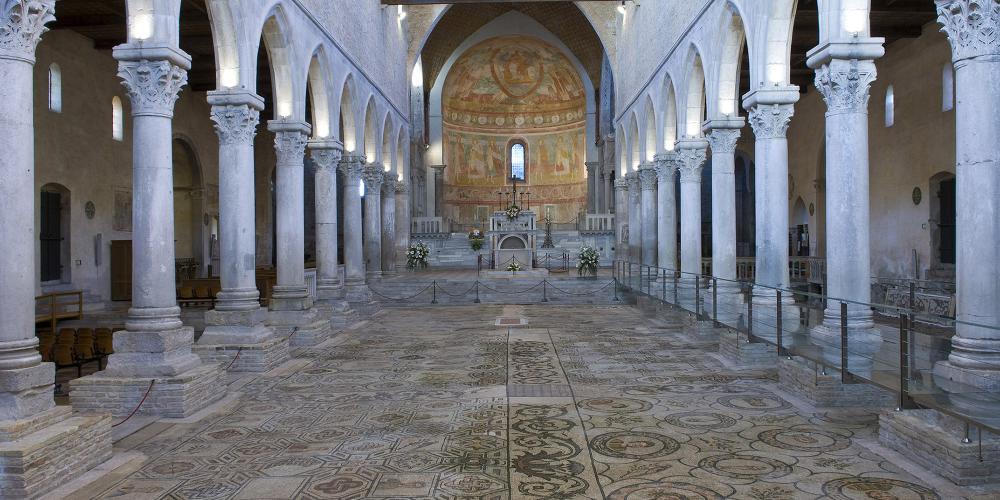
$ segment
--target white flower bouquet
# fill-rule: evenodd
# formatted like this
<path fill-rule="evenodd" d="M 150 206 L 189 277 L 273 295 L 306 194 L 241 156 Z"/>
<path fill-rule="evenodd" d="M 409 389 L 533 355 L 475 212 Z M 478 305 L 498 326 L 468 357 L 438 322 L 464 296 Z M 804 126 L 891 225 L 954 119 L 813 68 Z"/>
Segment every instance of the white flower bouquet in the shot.
<path fill-rule="evenodd" d="M 579 257 L 578 270 L 579 275 L 583 276 L 584 275 L 596 276 L 599 264 L 599 254 L 597 250 L 588 246 L 584 246 L 581 250 Z"/>
<path fill-rule="evenodd" d="M 506 217 L 511 220 L 516 219 L 520 215 L 522 211 L 520 207 L 516 205 L 512 205 L 505 210 Z"/>
<path fill-rule="evenodd" d="M 506 267 L 506 271 L 516 272 L 522 270 L 520 264 L 515 261 L 513 261 Z"/>
<path fill-rule="evenodd" d="M 413 243 L 406 252 L 407 260 L 407 269 L 422 269 L 427 267 L 428 263 L 427 259 L 429 254 L 429 247 L 425 244 L 421 242 Z"/>

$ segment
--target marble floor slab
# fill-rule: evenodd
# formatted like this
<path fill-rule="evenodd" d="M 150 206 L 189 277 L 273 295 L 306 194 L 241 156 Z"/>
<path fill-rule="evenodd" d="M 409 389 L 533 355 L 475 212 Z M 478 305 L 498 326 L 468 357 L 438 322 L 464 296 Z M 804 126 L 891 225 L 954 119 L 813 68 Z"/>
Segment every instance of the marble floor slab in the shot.
<path fill-rule="evenodd" d="M 629 306 L 548 306 L 471 306 L 385 310 L 319 347 L 296 349 L 293 361 L 266 374 L 239 376 L 239 401 L 195 423 L 156 422 L 117 443 L 114 451 L 145 457 L 139 464 L 110 473 L 73 494 L 71 498 L 150 498 L 529 499 L 741 499 L 994 498 L 995 491 L 961 489 L 874 450 L 875 412 L 827 412 L 807 407 L 779 390 L 775 370 L 728 369 L 715 355 L 718 344 L 687 330 L 680 318 L 650 318 Z M 529 328 L 496 327 L 499 317 L 524 317 Z"/>

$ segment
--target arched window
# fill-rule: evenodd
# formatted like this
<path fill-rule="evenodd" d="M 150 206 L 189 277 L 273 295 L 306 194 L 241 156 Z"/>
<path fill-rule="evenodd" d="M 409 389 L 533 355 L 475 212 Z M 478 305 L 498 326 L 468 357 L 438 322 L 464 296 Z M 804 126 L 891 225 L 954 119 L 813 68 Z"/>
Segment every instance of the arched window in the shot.
<path fill-rule="evenodd" d="M 954 70 L 951 63 L 948 63 L 943 66 L 942 73 L 943 94 L 942 95 L 942 111 L 946 112 L 952 110 L 954 107 Z"/>
<path fill-rule="evenodd" d="M 124 136 L 124 121 L 122 104 L 121 100 L 118 96 L 114 96 L 112 100 L 112 111 L 113 119 L 112 130 L 113 140 L 122 141 Z"/>
<path fill-rule="evenodd" d="M 62 103 L 61 96 L 61 69 L 58 64 L 52 63 L 49 68 L 48 81 L 49 89 L 49 109 L 54 112 L 59 113 L 61 112 Z"/>
<path fill-rule="evenodd" d="M 889 85 L 886 91 L 885 100 L 885 125 L 887 128 L 894 126 L 894 90 L 892 85 Z"/>
<path fill-rule="evenodd" d="M 525 142 L 520 140 L 516 140 L 511 142 L 508 148 L 508 152 L 510 172 L 510 178 L 520 181 L 526 181 L 527 177 L 527 146 Z"/>

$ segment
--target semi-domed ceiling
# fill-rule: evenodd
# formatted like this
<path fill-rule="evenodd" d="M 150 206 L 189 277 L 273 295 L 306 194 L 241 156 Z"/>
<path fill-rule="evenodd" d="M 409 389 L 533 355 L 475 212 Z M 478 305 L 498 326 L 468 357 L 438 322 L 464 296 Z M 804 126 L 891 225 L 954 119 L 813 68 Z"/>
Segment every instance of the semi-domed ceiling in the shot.
<path fill-rule="evenodd" d="M 510 11 L 518 11 L 533 18 L 562 41 L 580 62 L 596 88 L 600 85 L 604 48 L 597 34 L 584 14 L 572 2 L 544 2 L 540 3 L 508 3 L 458 4 L 451 6 L 436 25 L 428 37 L 421 53 L 425 92 L 430 89 L 448 59 L 463 41 L 492 20 Z"/>

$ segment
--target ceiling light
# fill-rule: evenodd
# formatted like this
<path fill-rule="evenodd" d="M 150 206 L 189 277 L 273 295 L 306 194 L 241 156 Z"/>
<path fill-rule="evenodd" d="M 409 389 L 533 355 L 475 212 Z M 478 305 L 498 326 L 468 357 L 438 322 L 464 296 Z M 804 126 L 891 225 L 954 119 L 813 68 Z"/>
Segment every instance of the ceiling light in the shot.
<path fill-rule="evenodd" d="M 626 13 L 625 0 L 622 0 L 620 5 L 617 8 L 618 12 L 623 15 L 627 14 Z"/>

